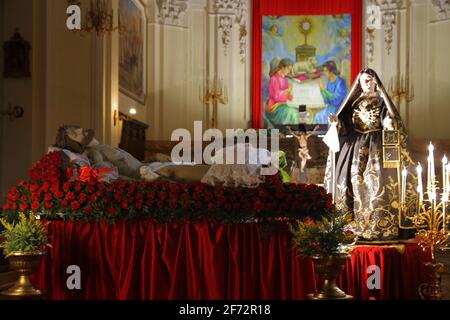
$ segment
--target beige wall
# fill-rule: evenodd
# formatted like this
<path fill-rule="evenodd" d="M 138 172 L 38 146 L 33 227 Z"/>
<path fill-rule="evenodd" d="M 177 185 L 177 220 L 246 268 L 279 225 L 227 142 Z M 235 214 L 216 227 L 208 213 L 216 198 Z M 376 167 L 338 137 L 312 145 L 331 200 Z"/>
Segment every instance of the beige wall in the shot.
<path fill-rule="evenodd" d="M 409 89 L 410 93 L 414 89 L 414 99 L 408 103 L 404 98 L 400 100 L 394 100 L 400 110 L 403 120 L 407 124 L 409 136 L 420 139 L 450 139 L 450 125 L 448 125 L 448 112 L 450 97 L 450 65 L 448 57 L 450 50 L 450 12 L 438 15 L 438 7 L 428 0 L 390 0 L 390 8 L 385 2 L 378 0 L 364 0 L 365 4 L 380 4 L 383 16 L 392 11 L 395 15 L 395 22 L 393 26 L 392 48 L 390 53 L 386 50 L 387 46 L 388 33 L 385 28 L 375 30 L 374 49 L 374 62 L 369 62 L 366 54 L 366 64 L 375 69 L 387 86 L 391 78 L 397 75 L 409 75 L 411 80 Z"/>
<path fill-rule="evenodd" d="M 91 36 L 82 37 L 67 30 L 65 23 L 67 2 L 59 0 L 4 0 L 4 8 L 3 37 L 8 38 L 12 35 L 14 28 L 19 27 L 21 35 L 33 45 L 30 57 L 32 63 L 32 77 L 25 79 L 5 79 L 3 83 L 4 104 L 10 103 L 22 106 L 25 110 L 24 118 L 12 121 L 2 116 L 2 141 L 0 194 L 3 196 L 9 187 L 15 184 L 17 180 L 27 178 L 29 168 L 46 152 L 48 146 L 53 145 L 58 127 L 65 124 L 75 124 L 87 127 L 92 127 L 91 74 Z"/>
<path fill-rule="evenodd" d="M 148 0 L 149 18 L 148 36 L 150 49 L 148 58 L 149 92 L 147 121 L 150 127 L 149 132 L 149 138 L 169 140 L 174 129 L 185 128 L 193 132 L 193 123 L 197 120 L 203 121 L 205 130 L 211 125 L 213 104 L 203 104 L 199 99 L 199 88 L 203 85 L 207 75 L 212 79 L 216 73 L 222 78 L 228 89 L 229 100 L 226 105 L 218 105 L 217 112 L 217 127 L 222 130 L 226 128 L 247 128 L 251 119 L 250 108 L 250 37 L 248 37 L 246 46 L 247 58 L 242 64 L 239 48 L 239 26 L 236 20 L 237 14 L 235 10 L 217 10 L 214 6 L 214 1 L 201 0 L 175 1 L 174 12 L 180 12 L 173 20 L 171 16 L 165 17 L 156 0 Z M 232 27 L 230 31 L 228 50 L 224 48 L 222 31 L 219 27 L 219 21 L 222 16 L 228 16 L 232 21 Z M 251 0 L 246 0 L 242 2 L 247 10 L 243 15 L 247 23 L 247 30 L 249 35 Z M 177 11 L 177 3 L 182 5 L 181 10 Z"/>
<path fill-rule="evenodd" d="M 18 179 L 25 179 L 32 162 L 31 155 L 32 134 L 30 129 L 32 121 L 32 78 L 13 79 L 9 78 L 3 80 L 3 103 L 0 107 L 3 110 L 7 109 L 9 103 L 23 107 L 25 112 L 24 117 L 13 121 L 4 116 L 0 118 L 2 131 L 1 140 L 1 179 L 0 190 L 2 196 L 10 186 L 16 183 Z M 30 0 L 3 0 L 3 17 L 2 21 L 3 25 L 3 39 L 8 39 L 13 35 L 15 28 L 19 28 L 19 31 L 23 38 L 29 42 L 33 47 L 32 8 Z"/>
<path fill-rule="evenodd" d="M 428 85 L 429 91 L 429 112 L 431 117 L 426 130 L 430 132 L 430 138 L 443 138 L 450 139 L 450 127 L 449 123 L 450 107 L 450 30 L 450 19 L 445 21 L 433 23 L 427 26 L 427 30 L 429 38 L 429 52 L 432 57 L 427 65 L 429 69 L 430 81 Z"/>
<path fill-rule="evenodd" d="M 146 123 L 147 121 L 147 107 L 139 102 L 138 102 L 124 94 L 123 95 L 120 91 L 119 96 L 119 111 L 130 116 L 142 122 Z M 136 109 L 137 113 L 136 115 L 129 114 L 129 110 L 132 108 Z"/>
<path fill-rule="evenodd" d="M 47 15 L 47 82 L 46 135 L 45 140 L 47 146 L 54 143 L 55 135 L 59 126 L 66 124 L 70 124 L 79 125 L 83 127 L 91 127 L 91 36 L 81 37 L 78 33 L 74 33 L 68 30 L 65 25 L 67 15 L 66 14 L 67 2 L 59 0 L 48 0 Z"/>
<path fill-rule="evenodd" d="M 25 110 L 24 118 L 11 122 L 2 116 L 1 125 L 0 195 L 4 195 L 7 189 L 20 178 L 26 178 L 30 167 L 46 152 L 48 147 L 54 143 L 58 126 L 72 124 L 95 129 L 98 139 L 102 142 L 118 146 L 120 135 L 120 123 L 114 126 L 113 121 L 114 110 L 119 110 L 118 65 L 118 32 L 99 37 L 88 34 L 81 35 L 66 29 L 66 14 L 67 2 L 62 0 L 4 0 L 4 17 L 2 37 L 7 38 L 11 36 L 15 27 L 19 27 L 22 36 L 32 44 L 32 78 L 24 79 L 5 79 L 3 85 L 4 104 L 9 102 L 23 106 Z M 118 0 L 111 0 L 111 5 L 117 17 Z M 87 9 L 89 0 L 81 0 L 82 14 Z M 145 107 L 139 115 L 145 120 L 146 112 Z"/>

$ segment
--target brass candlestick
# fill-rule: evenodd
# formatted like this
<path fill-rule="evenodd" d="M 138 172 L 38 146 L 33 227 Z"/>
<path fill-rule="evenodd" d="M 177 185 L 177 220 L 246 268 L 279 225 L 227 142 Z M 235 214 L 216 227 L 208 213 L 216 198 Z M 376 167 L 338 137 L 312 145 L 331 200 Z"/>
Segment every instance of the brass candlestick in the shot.
<path fill-rule="evenodd" d="M 98 35 L 101 35 L 113 32 L 120 29 L 120 15 L 117 16 L 118 24 L 114 27 L 114 13 L 108 0 L 90 0 L 89 5 L 83 18 L 84 24 L 80 29 L 74 29 L 73 32 L 80 32 L 80 35 L 83 35 L 94 32 Z M 75 5 L 81 8 L 82 6 L 80 0 L 68 0 L 68 6 Z"/>
<path fill-rule="evenodd" d="M 419 288 L 419 293 L 422 299 L 429 300 L 438 300 L 442 299 L 441 286 L 441 275 L 444 270 L 444 264 L 436 262 L 436 254 L 438 250 L 442 250 L 447 245 L 450 233 L 442 228 L 444 224 L 443 216 L 442 214 L 443 202 L 436 205 L 432 204 L 427 207 L 423 204 L 420 211 L 415 220 L 415 224 L 418 230 L 416 234 L 416 238 L 420 246 L 425 250 L 430 250 L 431 256 L 431 262 L 425 263 L 426 270 L 428 275 L 429 281 L 420 285 Z M 448 216 L 445 221 L 448 222 Z"/>
<path fill-rule="evenodd" d="M 204 86 L 199 88 L 199 101 L 203 103 L 205 106 L 209 106 L 210 102 L 213 106 L 213 112 L 211 122 L 212 120 L 212 128 L 216 128 L 217 124 L 217 107 L 219 103 L 224 105 L 228 103 L 228 98 L 227 87 L 224 83 L 222 78 L 218 78 L 216 73 L 214 79 L 210 80 L 208 77 Z"/>
<path fill-rule="evenodd" d="M 400 103 L 403 98 L 407 102 L 411 102 L 414 98 L 414 85 L 410 83 L 410 79 L 408 75 L 404 76 L 405 75 L 397 75 L 390 79 L 388 91 L 391 97 L 396 99 L 396 106 L 399 108 Z"/>
<path fill-rule="evenodd" d="M 431 256 L 431 261 L 424 264 L 430 281 L 419 286 L 419 293 L 422 299 L 433 300 L 439 300 L 442 298 L 441 287 L 441 275 L 444 270 L 444 264 L 436 262 L 436 253 L 447 246 L 450 234 L 448 228 L 449 218 L 447 214 L 448 195 L 450 190 L 449 186 L 450 168 L 446 156 L 442 160 L 442 192 L 438 198 L 438 189 L 435 173 L 433 152 L 434 154 L 434 148 L 431 142 L 429 148 L 427 181 L 426 192 L 427 198 L 424 200 L 424 195 L 422 181 L 422 168 L 420 164 L 417 167 L 418 184 L 417 189 L 418 196 L 416 208 L 417 213 L 412 219 L 417 230 L 416 237 L 419 245 L 425 250 L 430 250 Z M 406 210 L 403 196 L 402 206 L 402 210 Z"/>
<path fill-rule="evenodd" d="M 399 75 L 401 76 L 396 75 L 395 77 L 391 78 L 388 89 L 390 97 L 395 100 L 395 104 L 400 114 L 400 109 L 402 100 L 405 99 L 405 102 L 408 103 L 412 102 L 414 98 L 414 84 L 410 83 L 410 79 L 409 75 L 403 76 L 405 75 Z M 406 127 L 409 128 L 409 106 L 405 111 Z"/>

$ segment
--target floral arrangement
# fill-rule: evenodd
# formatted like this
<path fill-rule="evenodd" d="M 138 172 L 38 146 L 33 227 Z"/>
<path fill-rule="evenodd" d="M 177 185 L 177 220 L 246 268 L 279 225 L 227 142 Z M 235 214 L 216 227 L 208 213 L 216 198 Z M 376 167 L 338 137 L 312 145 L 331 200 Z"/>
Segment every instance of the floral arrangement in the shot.
<path fill-rule="evenodd" d="M 211 218 L 229 222 L 245 221 L 249 218 L 284 217 L 296 219 L 308 216 L 317 217 L 333 207 L 331 196 L 321 187 L 313 185 L 284 184 L 278 175 L 266 177 L 266 181 L 257 188 L 227 187 L 219 185 L 215 187 L 200 183 L 192 184 L 165 182 L 148 182 L 118 181 L 107 183 L 90 179 L 83 181 L 71 181 L 70 169 L 61 168 L 62 160 L 58 152 L 48 154 L 30 171 L 31 181 L 27 182 L 21 181 L 8 191 L 6 203 L 2 207 L 6 214 L 14 214 L 18 210 L 25 212 L 33 211 L 45 215 L 45 219 L 85 220 L 113 220 L 118 218 L 149 217 L 165 220 Z"/>
<path fill-rule="evenodd" d="M 46 181 L 51 182 L 56 182 L 61 180 L 65 178 L 64 165 L 63 167 L 64 162 L 60 152 L 51 152 L 45 155 L 44 155 L 42 159 L 30 170 L 29 175 L 32 182 L 37 183 Z"/>
<path fill-rule="evenodd" d="M 339 210 L 331 210 L 316 220 L 309 217 L 303 220 L 296 220 L 294 224 L 289 224 L 289 229 L 293 236 L 293 246 L 298 250 L 301 255 L 310 257 L 317 256 L 333 256 L 343 254 L 347 254 L 351 245 L 355 243 L 356 236 L 352 231 L 350 226 L 351 218 L 349 215 L 343 215 Z"/>
<path fill-rule="evenodd" d="M 0 221 L 5 228 L 1 235 L 5 240 L 0 245 L 4 250 L 7 257 L 14 252 L 27 252 L 27 253 L 40 251 L 46 246 L 50 246 L 47 236 L 47 232 L 45 226 L 38 220 L 36 220 L 34 213 L 30 212 L 28 217 L 23 213 L 19 213 L 19 223 L 11 224 L 2 219 Z"/>

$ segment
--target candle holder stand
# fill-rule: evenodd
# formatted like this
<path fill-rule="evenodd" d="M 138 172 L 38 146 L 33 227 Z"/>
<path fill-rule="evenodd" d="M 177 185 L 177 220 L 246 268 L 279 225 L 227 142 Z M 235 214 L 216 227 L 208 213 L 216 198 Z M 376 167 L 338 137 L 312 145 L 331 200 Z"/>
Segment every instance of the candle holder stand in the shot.
<path fill-rule="evenodd" d="M 422 299 L 429 300 L 438 300 L 442 299 L 441 286 L 441 275 L 444 271 L 444 264 L 436 262 L 436 252 L 445 249 L 449 242 L 450 233 L 448 229 L 448 225 L 450 221 L 447 214 L 448 196 L 450 190 L 449 186 L 450 168 L 446 156 L 442 160 L 442 185 L 440 197 L 438 197 L 438 185 L 435 174 L 433 153 L 434 147 L 430 142 L 428 161 L 427 186 L 426 199 L 424 199 L 424 194 L 422 182 L 422 169 L 419 163 L 417 170 L 418 183 L 417 190 L 418 198 L 416 204 L 416 214 L 411 218 L 416 230 L 416 239 L 418 243 L 424 251 L 429 250 L 431 255 L 431 261 L 425 263 L 425 268 L 429 280 L 419 286 L 419 294 Z M 402 189 L 401 200 L 401 208 L 404 213 L 407 208 L 405 202 L 405 196 Z"/>

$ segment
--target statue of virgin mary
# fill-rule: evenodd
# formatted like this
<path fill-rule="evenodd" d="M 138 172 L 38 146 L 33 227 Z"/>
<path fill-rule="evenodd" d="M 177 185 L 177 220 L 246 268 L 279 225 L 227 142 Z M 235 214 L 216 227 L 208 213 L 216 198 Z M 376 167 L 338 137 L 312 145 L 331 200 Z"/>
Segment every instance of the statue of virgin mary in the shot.
<path fill-rule="evenodd" d="M 337 207 L 353 217 L 353 228 L 359 240 L 378 241 L 387 241 L 399 239 L 399 231 L 401 226 L 410 227 L 402 218 L 399 211 L 400 175 L 401 168 L 410 164 L 411 160 L 406 149 L 406 133 L 398 111 L 389 97 L 378 76 L 372 69 L 366 68 L 359 73 L 350 91 L 335 115 L 329 115 L 329 122 L 337 127 L 339 146 L 333 151 L 340 150 L 333 154 L 331 150 L 327 165 L 325 176 L 325 186 L 333 195 Z"/>

